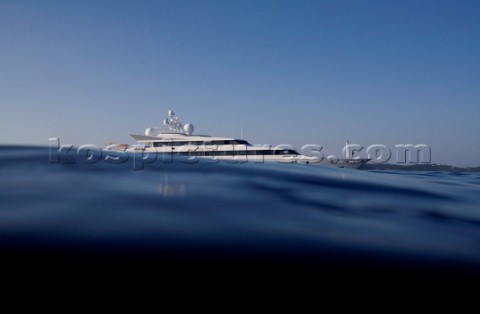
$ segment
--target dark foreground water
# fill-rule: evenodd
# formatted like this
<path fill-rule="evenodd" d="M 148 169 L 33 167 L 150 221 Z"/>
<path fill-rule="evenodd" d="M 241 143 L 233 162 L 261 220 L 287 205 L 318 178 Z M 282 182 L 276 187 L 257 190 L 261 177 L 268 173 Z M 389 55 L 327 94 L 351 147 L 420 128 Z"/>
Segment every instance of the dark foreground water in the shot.
<path fill-rule="evenodd" d="M 343 271 L 407 271 L 478 275 L 480 270 L 480 173 L 400 172 L 378 172 L 332 168 L 312 165 L 200 163 L 190 164 L 176 159 L 173 163 L 156 162 L 145 164 L 142 170 L 134 170 L 131 161 L 119 164 L 105 163 L 50 163 L 47 148 L 0 146 L 0 253 L 4 261 L 31 263 L 56 261 L 79 262 L 90 261 L 92 267 L 99 258 L 113 265 L 119 262 L 131 263 L 132 268 L 163 264 L 190 266 L 199 264 L 224 265 L 258 264 L 267 265 L 304 265 L 316 269 Z"/>

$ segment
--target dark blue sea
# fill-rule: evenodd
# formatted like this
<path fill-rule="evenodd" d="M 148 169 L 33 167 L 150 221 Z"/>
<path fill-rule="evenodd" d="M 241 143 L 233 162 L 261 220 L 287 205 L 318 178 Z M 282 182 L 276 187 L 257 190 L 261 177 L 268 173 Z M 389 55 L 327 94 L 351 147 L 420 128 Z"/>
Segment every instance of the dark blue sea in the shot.
<path fill-rule="evenodd" d="M 464 173 L 351 170 L 312 165 L 265 163 L 188 163 L 181 160 L 170 162 L 158 160 L 144 164 L 143 169 L 135 170 L 131 161 L 122 163 L 96 162 L 51 162 L 48 147 L 0 146 L 0 255 L 13 264 L 20 262 L 82 261 L 94 266 L 97 261 L 114 264 L 124 262 L 134 268 L 163 264 L 191 266 L 198 265 L 227 265 L 301 266 L 339 272 L 367 271 L 373 273 L 384 271 L 448 274 L 478 275 L 480 271 L 480 173 Z"/>

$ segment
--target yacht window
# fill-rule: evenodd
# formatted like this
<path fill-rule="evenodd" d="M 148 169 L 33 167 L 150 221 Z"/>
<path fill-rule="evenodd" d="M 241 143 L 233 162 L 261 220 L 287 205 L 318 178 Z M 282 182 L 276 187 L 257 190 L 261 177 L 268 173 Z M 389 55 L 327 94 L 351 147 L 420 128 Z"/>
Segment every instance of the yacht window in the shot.
<path fill-rule="evenodd" d="M 281 150 L 274 150 L 274 154 L 277 155 L 285 155 L 292 154 L 297 155 L 298 153 L 294 150 L 288 149 L 285 149 Z"/>
<path fill-rule="evenodd" d="M 228 144 L 228 141 L 225 141 L 221 140 L 223 141 L 217 140 L 219 141 L 212 141 L 213 145 L 223 145 Z"/>
<path fill-rule="evenodd" d="M 246 153 L 248 155 L 267 155 L 269 151 L 267 150 L 247 150 Z"/>
<path fill-rule="evenodd" d="M 233 143 L 231 144 L 238 144 L 236 145 L 240 144 L 250 146 L 252 145 L 247 142 L 248 141 L 242 140 L 235 140 L 231 142 Z"/>

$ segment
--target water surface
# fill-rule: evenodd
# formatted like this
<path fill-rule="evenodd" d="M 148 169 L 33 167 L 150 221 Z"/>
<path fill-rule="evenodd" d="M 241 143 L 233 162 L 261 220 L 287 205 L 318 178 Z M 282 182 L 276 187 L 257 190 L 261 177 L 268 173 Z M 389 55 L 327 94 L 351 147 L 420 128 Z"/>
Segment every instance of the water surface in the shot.
<path fill-rule="evenodd" d="M 121 164 L 99 163 L 50 163 L 47 148 L 19 146 L 0 146 L 0 252 L 6 255 L 39 252 L 43 254 L 75 254 L 79 256 L 110 255 L 116 258 L 136 258 L 190 262 L 195 261 L 236 261 L 274 263 L 305 263 L 313 265 L 342 265 L 346 267 L 365 265 L 373 269 L 377 267 L 455 270 L 478 273 L 480 266 L 480 173 L 464 173 L 379 171 L 365 171 L 309 165 L 268 163 L 264 164 L 191 163 L 176 160 L 172 163 L 157 162 L 145 164 L 142 170 L 134 170 L 131 161 Z"/>

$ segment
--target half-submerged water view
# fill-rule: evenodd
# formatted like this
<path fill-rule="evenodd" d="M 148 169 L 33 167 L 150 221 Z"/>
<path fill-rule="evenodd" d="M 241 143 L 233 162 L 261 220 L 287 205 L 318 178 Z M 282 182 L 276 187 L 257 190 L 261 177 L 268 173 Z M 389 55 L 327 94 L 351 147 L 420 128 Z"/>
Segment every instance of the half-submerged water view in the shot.
<path fill-rule="evenodd" d="M 50 274 L 64 270 L 66 275 L 110 272 L 119 279 L 127 272 L 144 272 L 149 282 L 161 287 L 165 276 L 176 278 L 179 274 L 204 274 L 206 284 L 214 271 L 225 277 L 259 270 L 260 276 L 252 276 L 247 289 L 266 273 L 282 282 L 288 269 L 293 278 L 306 278 L 311 284 L 289 287 L 321 287 L 324 279 L 364 275 L 361 290 L 371 278 L 395 273 L 400 278 L 418 276 L 476 278 L 480 273 L 480 105 L 480 1 L 397 0 L 341 1 L 320 0 L 314 1 L 249 0 L 235 1 L 188 0 L 176 1 L 49 1 L 0 1 L 0 265 L 19 284 L 18 274 Z M 161 275 L 155 281 L 149 276 L 156 271 Z M 345 301 L 343 289 L 335 291 Z"/>

